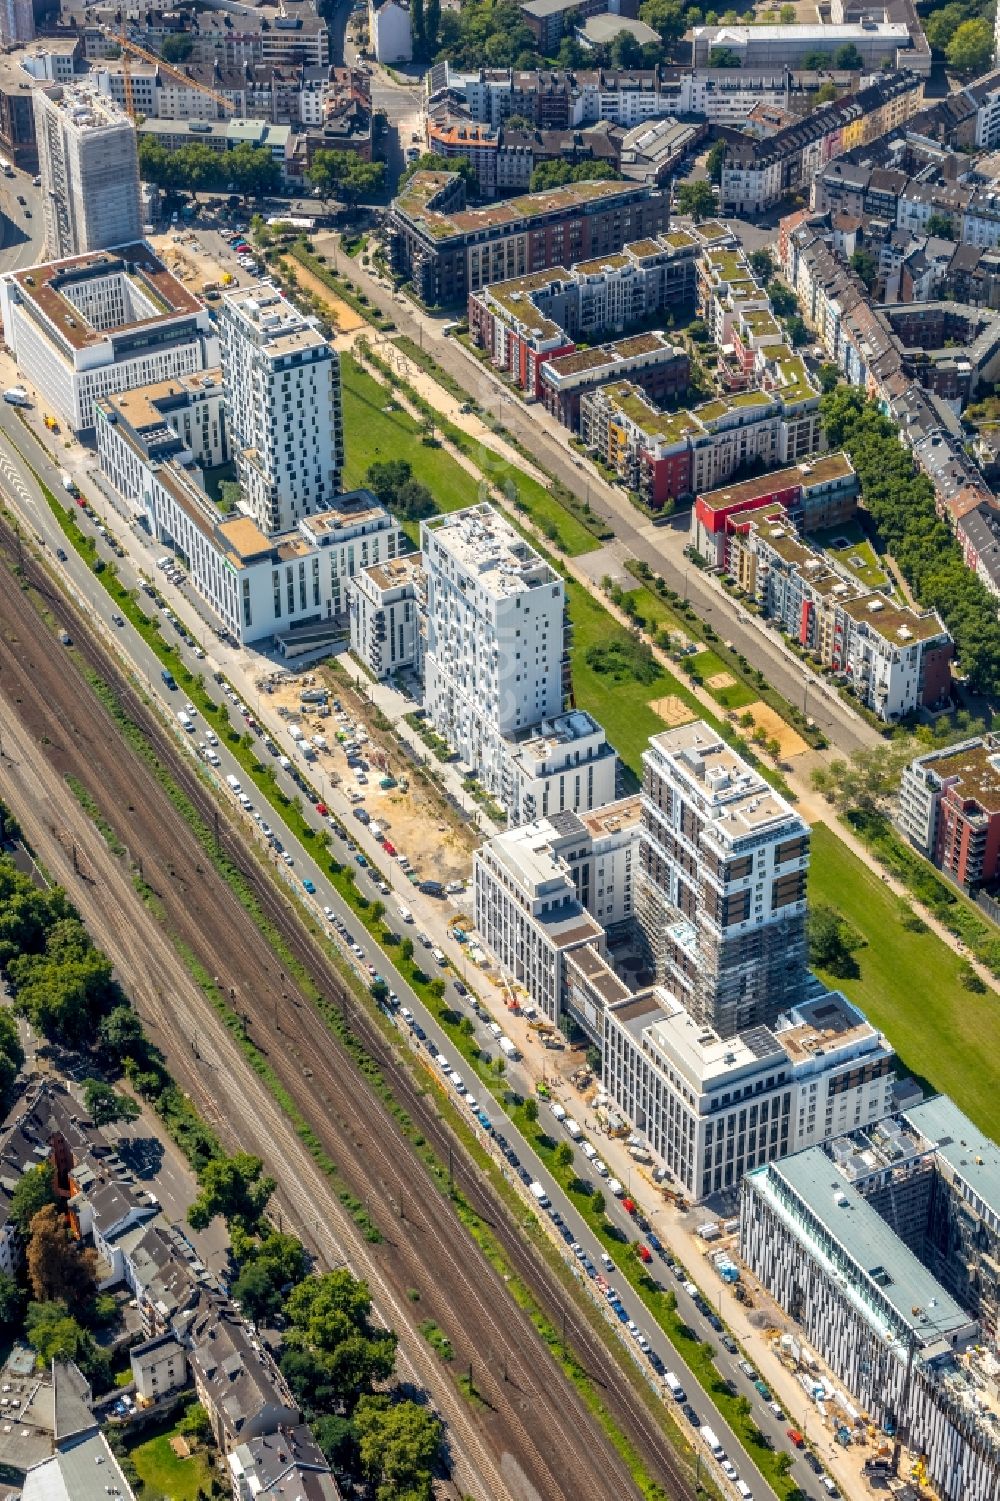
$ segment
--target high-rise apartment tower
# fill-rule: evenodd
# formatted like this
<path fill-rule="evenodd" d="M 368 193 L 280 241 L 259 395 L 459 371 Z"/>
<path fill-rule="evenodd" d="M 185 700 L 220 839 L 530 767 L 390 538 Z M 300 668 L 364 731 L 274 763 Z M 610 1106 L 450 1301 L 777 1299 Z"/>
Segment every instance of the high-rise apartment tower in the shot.
<path fill-rule="evenodd" d="M 343 460 L 343 431 L 339 359 L 314 320 L 304 317 L 273 288 L 252 288 L 225 296 L 220 321 L 222 366 L 230 430 L 244 502 L 263 532 L 268 535 L 292 529 L 305 516 L 328 509 L 339 490 Z"/>
<path fill-rule="evenodd" d="M 138 242 L 143 238 L 135 125 L 113 100 L 89 85 L 52 85 L 34 90 L 33 102 L 43 199 L 47 257 L 60 259 Z"/>

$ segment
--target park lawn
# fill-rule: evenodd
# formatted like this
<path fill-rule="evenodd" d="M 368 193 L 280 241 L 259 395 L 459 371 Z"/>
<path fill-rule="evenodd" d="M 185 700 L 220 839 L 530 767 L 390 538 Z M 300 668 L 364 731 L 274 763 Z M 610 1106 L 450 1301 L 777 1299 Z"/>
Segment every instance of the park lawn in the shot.
<path fill-rule="evenodd" d="M 827 983 L 842 990 L 884 1031 L 901 1059 L 901 1072 L 911 1072 L 937 1091 L 947 1093 L 994 1140 L 1000 1139 L 1000 1054 L 985 1043 L 995 1032 L 996 996 L 993 990 L 981 995 L 967 991 L 958 981 L 962 960 L 931 932 L 913 933 L 900 924 L 898 902 L 882 881 L 822 823 L 813 825 L 809 899 L 833 907 L 865 937 L 868 946 L 856 953 L 860 978 L 843 981 L 824 974 Z"/>
<path fill-rule="evenodd" d="M 689 638 L 698 639 L 697 623 L 690 623 L 685 620 L 652 590 L 643 585 L 622 592 L 623 606 L 630 612 L 634 609 L 633 617 L 636 623 L 647 630 L 665 630 L 674 637 L 681 632 Z"/>
<path fill-rule="evenodd" d="M 423 443 L 419 424 L 407 411 L 385 411 L 391 397 L 390 389 L 365 372 L 349 354 L 342 355 L 341 363 L 345 448 L 344 484 L 347 489 L 362 487 L 370 465 L 390 459 L 406 459 L 411 465 L 415 477 L 429 488 L 440 512 L 447 512 L 479 502 L 479 481 L 442 448 Z M 562 507 L 538 482 L 482 445 L 475 453 L 474 460 L 491 482 L 514 498 L 514 491 L 532 519 L 569 554 L 576 557 L 601 545 L 574 516 Z M 405 527 L 412 540 L 416 540 L 419 529 L 415 523 Z"/>
<path fill-rule="evenodd" d="M 721 707 L 728 710 L 736 710 L 759 700 L 759 693 L 741 680 L 712 650 L 706 649 L 686 659 L 687 664 L 696 669 L 706 690 Z M 718 687 L 712 685 L 709 680 L 723 673 L 732 680 L 728 686 Z"/>
<path fill-rule="evenodd" d="M 572 654 L 574 694 L 577 706 L 588 711 L 605 727 L 610 742 L 633 773 L 640 779 L 642 772 L 641 757 L 650 737 L 666 729 L 664 721 L 649 707 L 650 703 L 671 694 L 681 697 L 691 709 L 694 717 L 706 717 L 703 710 L 688 688 L 661 667 L 652 682 L 644 683 L 633 679 L 616 683 L 611 676 L 594 670 L 586 661 L 588 649 L 594 644 L 605 643 L 617 635 L 625 637 L 626 632 L 613 621 L 601 603 L 575 581 L 567 579 L 566 590 L 574 630 Z"/>
<path fill-rule="evenodd" d="M 426 485 L 433 495 L 438 511 L 445 512 L 476 504 L 480 498 L 478 481 L 441 448 L 423 443 L 419 425 L 408 413 L 400 410 L 385 411 L 391 392 L 360 368 L 350 354 L 343 354 L 341 364 L 345 449 L 344 484 L 347 489 L 363 487 L 368 468 L 375 463 L 402 458 L 410 463 L 415 478 Z M 414 523 L 405 528 L 415 541 L 419 529 Z"/>
<path fill-rule="evenodd" d="M 208 1495 L 211 1486 L 212 1472 L 205 1451 L 201 1448 L 187 1458 L 178 1458 L 169 1445 L 175 1430 L 170 1430 L 146 1441 L 132 1450 L 130 1455 L 142 1482 L 141 1501 L 196 1501 L 200 1494 Z"/>

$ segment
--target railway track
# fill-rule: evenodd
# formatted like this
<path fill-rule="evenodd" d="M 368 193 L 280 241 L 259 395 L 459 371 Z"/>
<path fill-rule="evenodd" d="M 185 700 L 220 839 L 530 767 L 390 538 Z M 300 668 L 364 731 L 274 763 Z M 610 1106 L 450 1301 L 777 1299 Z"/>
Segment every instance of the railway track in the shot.
<path fill-rule="evenodd" d="M 45 627 L 21 591 L 6 587 L 0 607 L 4 622 L 0 661 L 7 696 L 16 680 L 21 718 L 52 741 L 48 752 L 62 775 L 78 775 L 112 818 L 121 837 L 142 856 L 145 881 L 154 884 L 170 925 L 224 986 L 235 986 L 252 1035 L 359 1198 L 374 1197 L 386 1245 L 368 1251 L 397 1306 L 410 1288 L 419 1288 L 421 1317 L 432 1317 L 452 1339 L 458 1368 L 470 1366 L 481 1401 L 479 1470 L 495 1476 L 499 1468 L 511 1495 L 594 1500 L 636 1494 L 628 1471 L 486 1261 L 470 1255 L 469 1239 L 445 1201 L 434 1192 L 392 1117 L 314 1011 L 282 974 L 276 958 L 227 886 L 196 848 L 190 831 L 148 769 L 122 747 L 87 689 L 75 691 Z M 227 829 L 227 843 L 264 912 L 317 986 L 340 1011 L 392 1085 L 393 1092 L 442 1159 L 451 1152 L 467 1202 L 489 1223 L 512 1269 L 524 1280 L 554 1325 L 565 1319 L 566 1335 L 638 1454 L 678 1501 L 694 1495 L 689 1478 L 630 1381 L 533 1251 L 368 1013 L 347 993 L 322 952 L 265 870 Z M 209 828 L 217 811 L 213 797 L 159 721 L 33 558 L 24 559 L 28 574 L 58 622 L 70 630 L 83 661 L 113 686 L 125 711 L 144 733 Z M 192 1073 L 192 1039 L 179 1034 L 168 1002 L 155 1007 L 163 1051 L 186 1075 Z M 2 523 L 0 541 L 12 556 L 16 540 Z M 225 1093 L 214 1110 L 226 1120 Z M 201 1076 L 200 1096 L 213 1091 Z"/>

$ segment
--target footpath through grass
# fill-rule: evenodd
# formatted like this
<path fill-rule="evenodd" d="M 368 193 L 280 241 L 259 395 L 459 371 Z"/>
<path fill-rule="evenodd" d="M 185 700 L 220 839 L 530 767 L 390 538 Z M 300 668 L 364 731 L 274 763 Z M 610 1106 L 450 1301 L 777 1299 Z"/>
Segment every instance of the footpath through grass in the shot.
<path fill-rule="evenodd" d="M 902 925 L 900 903 L 879 876 L 854 855 L 824 823 L 813 825 L 809 900 L 833 907 L 863 935 L 867 945 L 855 954 L 860 976 L 843 981 L 826 974 L 824 980 L 845 992 L 887 1036 L 901 1058 L 901 1072 L 911 1072 L 937 1091 L 948 1093 L 993 1140 L 1000 1140 L 1000 1053 L 988 1043 L 996 1033 L 996 993 L 971 993 L 959 983 L 963 961 L 932 932 L 913 932 Z"/>

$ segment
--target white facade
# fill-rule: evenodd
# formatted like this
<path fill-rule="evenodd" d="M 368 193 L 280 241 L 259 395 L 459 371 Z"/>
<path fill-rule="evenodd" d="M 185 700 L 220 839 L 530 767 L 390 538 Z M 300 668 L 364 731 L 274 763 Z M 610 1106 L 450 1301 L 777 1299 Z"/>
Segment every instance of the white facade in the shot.
<path fill-rule="evenodd" d="M 474 857 L 474 907 L 477 930 L 506 977 L 523 986 L 550 1021 L 558 1021 L 564 1008 L 565 958 L 586 948 L 603 954 L 605 929 L 627 920 L 631 913 L 632 875 L 638 848 L 638 799 L 633 796 L 583 816 L 562 812 L 509 830 L 486 842 Z"/>
<path fill-rule="evenodd" d="M 356 573 L 348 586 L 351 651 L 379 681 L 401 671 L 419 671 L 422 655 L 420 622 L 423 592 L 422 556 L 418 553 L 375 564 Z"/>
<path fill-rule="evenodd" d="M 24 374 L 38 391 L 45 409 L 76 432 L 93 428 L 95 401 L 108 394 L 187 376 L 219 364 L 219 352 L 214 327 L 206 308 L 165 269 L 146 244 L 124 246 L 119 254 L 106 253 L 32 268 L 0 276 L 0 307 L 6 342 Z"/>
<path fill-rule="evenodd" d="M 412 61 L 412 33 L 410 12 L 408 6 L 402 5 L 395 0 L 386 0 L 376 7 L 373 0 L 369 0 L 369 42 L 377 61 L 382 64 Z"/>
<path fill-rule="evenodd" d="M 230 416 L 230 432 L 245 504 L 264 533 L 286 531 L 307 515 L 328 508 L 339 489 L 343 455 L 343 439 L 339 358 L 313 320 L 304 317 L 272 288 L 252 288 L 224 296 L 220 321 L 223 376 Z"/>
<path fill-rule="evenodd" d="M 136 133 L 134 123 L 110 98 L 93 87 L 55 85 L 34 90 L 33 101 L 45 221 L 46 252 L 51 258 L 62 258 L 139 241 L 142 230 Z"/>
<path fill-rule="evenodd" d="M 157 539 L 174 548 L 186 561 L 191 582 L 230 631 L 242 644 L 274 639 L 293 641 L 295 634 L 342 621 L 348 608 L 348 586 L 356 572 L 398 556 L 401 537 L 398 525 L 367 490 L 337 495 L 327 510 L 301 518 L 295 529 L 267 536 L 248 515 L 234 514 L 225 520 L 205 492 L 190 449 L 171 433 L 163 444 L 146 440 L 130 423 L 123 407 L 110 399 L 97 408 L 97 441 L 102 471 Z"/>
<path fill-rule="evenodd" d="M 743 1037 L 724 1039 L 694 1019 L 668 990 L 660 988 L 610 1006 L 604 1011 L 603 1084 L 610 1098 L 640 1132 L 686 1192 L 695 1201 L 736 1188 L 745 1172 L 796 1150 L 882 1118 L 891 1109 L 892 1051 L 887 1042 L 839 993 L 827 992 L 815 981 L 816 996 L 796 1007 L 772 1029 L 759 1028 Z"/>
<path fill-rule="evenodd" d="M 502 743 L 561 713 L 564 688 L 564 584 L 556 573 L 491 505 L 484 504 L 421 523 L 421 547 L 426 573 L 427 601 L 427 637 L 424 705 L 431 723 L 490 788 L 499 790 L 503 756 Z"/>
<path fill-rule="evenodd" d="M 616 798 L 618 759 L 601 725 L 583 710 L 572 710 L 550 721 L 543 721 L 525 737 L 504 741 L 500 776 L 501 798 L 513 825 L 565 810 L 578 812 L 601 808 Z"/>

